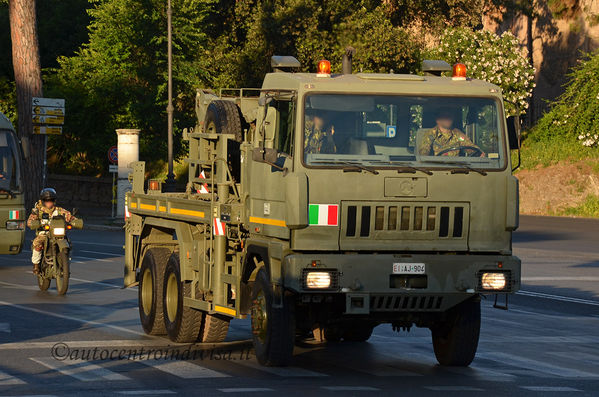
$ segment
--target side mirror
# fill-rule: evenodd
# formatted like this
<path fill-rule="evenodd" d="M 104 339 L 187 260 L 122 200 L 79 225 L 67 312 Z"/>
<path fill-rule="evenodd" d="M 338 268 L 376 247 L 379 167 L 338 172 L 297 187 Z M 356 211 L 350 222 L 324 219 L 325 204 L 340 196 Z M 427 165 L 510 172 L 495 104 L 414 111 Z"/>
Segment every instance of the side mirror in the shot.
<path fill-rule="evenodd" d="M 508 135 L 509 147 L 512 150 L 516 150 L 520 148 L 520 121 L 519 117 L 513 116 L 509 116 L 507 120 Z"/>
<path fill-rule="evenodd" d="M 252 157 L 253 161 L 270 164 L 276 163 L 278 159 L 278 153 L 276 149 L 270 148 L 254 148 L 252 152 Z"/>
<path fill-rule="evenodd" d="M 75 216 L 76 216 L 76 215 L 78 212 L 78 208 L 73 208 L 73 210 L 71 212 L 72 215 Z"/>
<path fill-rule="evenodd" d="M 21 146 L 24 159 L 29 159 L 30 155 L 30 150 L 29 141 L 28 137 L 22 137 L 21 140 Z"/>

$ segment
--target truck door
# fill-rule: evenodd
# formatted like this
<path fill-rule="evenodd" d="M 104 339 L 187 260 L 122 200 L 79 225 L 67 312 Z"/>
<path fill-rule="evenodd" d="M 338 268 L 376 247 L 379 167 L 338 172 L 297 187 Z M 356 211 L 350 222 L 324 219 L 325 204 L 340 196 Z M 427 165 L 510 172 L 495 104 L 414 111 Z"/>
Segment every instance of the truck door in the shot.
<path fill-rule="evenodd" d="M 288 239 L 289 231 L 285 223 L 285 175 L 292 170 L 292 151 L 294 126 L 295 100 L 290 94 L 286 94 L 269 98 L 259 110 L 253 147 L 254 155 L 258 150 L 264 158 L 262 162 L 249 158 L 249 218 L 251 232 L 274 237 Z"/>

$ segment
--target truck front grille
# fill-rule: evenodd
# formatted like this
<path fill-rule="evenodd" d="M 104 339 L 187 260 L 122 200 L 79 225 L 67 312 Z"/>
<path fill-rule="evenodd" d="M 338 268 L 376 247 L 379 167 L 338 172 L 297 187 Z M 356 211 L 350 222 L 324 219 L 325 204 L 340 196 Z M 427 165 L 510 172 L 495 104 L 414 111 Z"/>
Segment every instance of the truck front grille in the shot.
<path fill-rule="evenodd" d="M 419 296 L 415 296 L 378 294 L 370 296 L 370 310 L 374 312 L 405 311 L 437 311 L 441 309 L 443 301 L 443 297 L 439 296 L 431 296 L 427 295 Z"/>
<path fill-rule="evenodd" d="M 368 237 L 374 234 L 380 237 L 388 233 L 393 234 L 411 232 L 430 235 L 432 237 L 461 239 L 465 236 L 468 223 L 467 215 L 469 207 L 464 203 L 366 203 L 364 204 L 349 204 L 344 206 L 345 224 L 342 233 L 347 237 Z"/>

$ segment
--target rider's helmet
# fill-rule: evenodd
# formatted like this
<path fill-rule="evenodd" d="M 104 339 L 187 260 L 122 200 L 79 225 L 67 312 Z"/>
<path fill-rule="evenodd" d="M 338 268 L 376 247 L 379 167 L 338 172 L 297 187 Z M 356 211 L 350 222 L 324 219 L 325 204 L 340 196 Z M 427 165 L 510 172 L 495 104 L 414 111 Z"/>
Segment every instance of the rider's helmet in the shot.
<path fill-rule="evenodd" d="M 40 195 L 40 199 L 42 202 L 47 201 L 53 201 L 55 202 L 57 198 L 57 194 L 55 189 L 51 188 L 45 188 L 41 191 Z"/>

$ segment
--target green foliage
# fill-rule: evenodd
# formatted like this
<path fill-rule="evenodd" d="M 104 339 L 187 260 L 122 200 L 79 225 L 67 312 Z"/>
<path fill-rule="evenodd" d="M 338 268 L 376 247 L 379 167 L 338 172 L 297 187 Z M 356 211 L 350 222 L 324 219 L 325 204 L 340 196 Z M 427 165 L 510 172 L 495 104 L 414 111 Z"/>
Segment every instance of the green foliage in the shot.
<path fill-rule="evenodd" d="M 589 159 L 599 159 L 599 151 L 592 148 L 582 146 L 574 140 L 557 139 L 536 141 L 530 139 L 524 140 L 521 150 L 522 169 L 533 169 L 539 166 L 545 167 L 566 161 L 572 162 Z M 517 162 L 517 152 L 511 153 L 514 167 Z"/>
<path fill-rule="evenodd" d="M 442 59 L 453 65 L 458 62 L 466 64 L 469 77 L 487 81 L 499 86 L 503 93 L 507 115 L 514 115 L 528 108 L 528 101 L 535 85 L 534 80 L 534 69 L 526 58 L 521 54 L 518 41 L 511 33 L 505 32 L 501 36 L 485 30 L 474 31 L 463 28 L 446 29 L 440 38 L 440 45 L 430 51 L 429 56 L 434 59 Z"/>
<path fill-rule="evenodd" d="M 564 209 L 564 210 L 559 211 L 557 215 L 568 216 L 584 217 L 588 217 L 599 218 L 599 197 L 594 195 L 588 195 L 582 203 L 577 206 Z"/>
<path fill-rule="evenodd" d="M 14 126 L 16 126 L 17 118 L 16 100 L 16 96 L 15 83 L 4 76 L 0 76 L 0 112 L 2 113 L 10 119 Z"/>
<path fill-rule="evenodd" d="M 589 148 L 593 148 L 596 154 L 599 146 L 599 52 L 587 55 L 578 65 L 574 67 L 569 77 L 569 81 L 564 92 L 553 104 L 551 108 L 539 121 L 526 137 L 526 139 L 535 142 L 557 141 L 565 145 L 579 145 Z"/>

